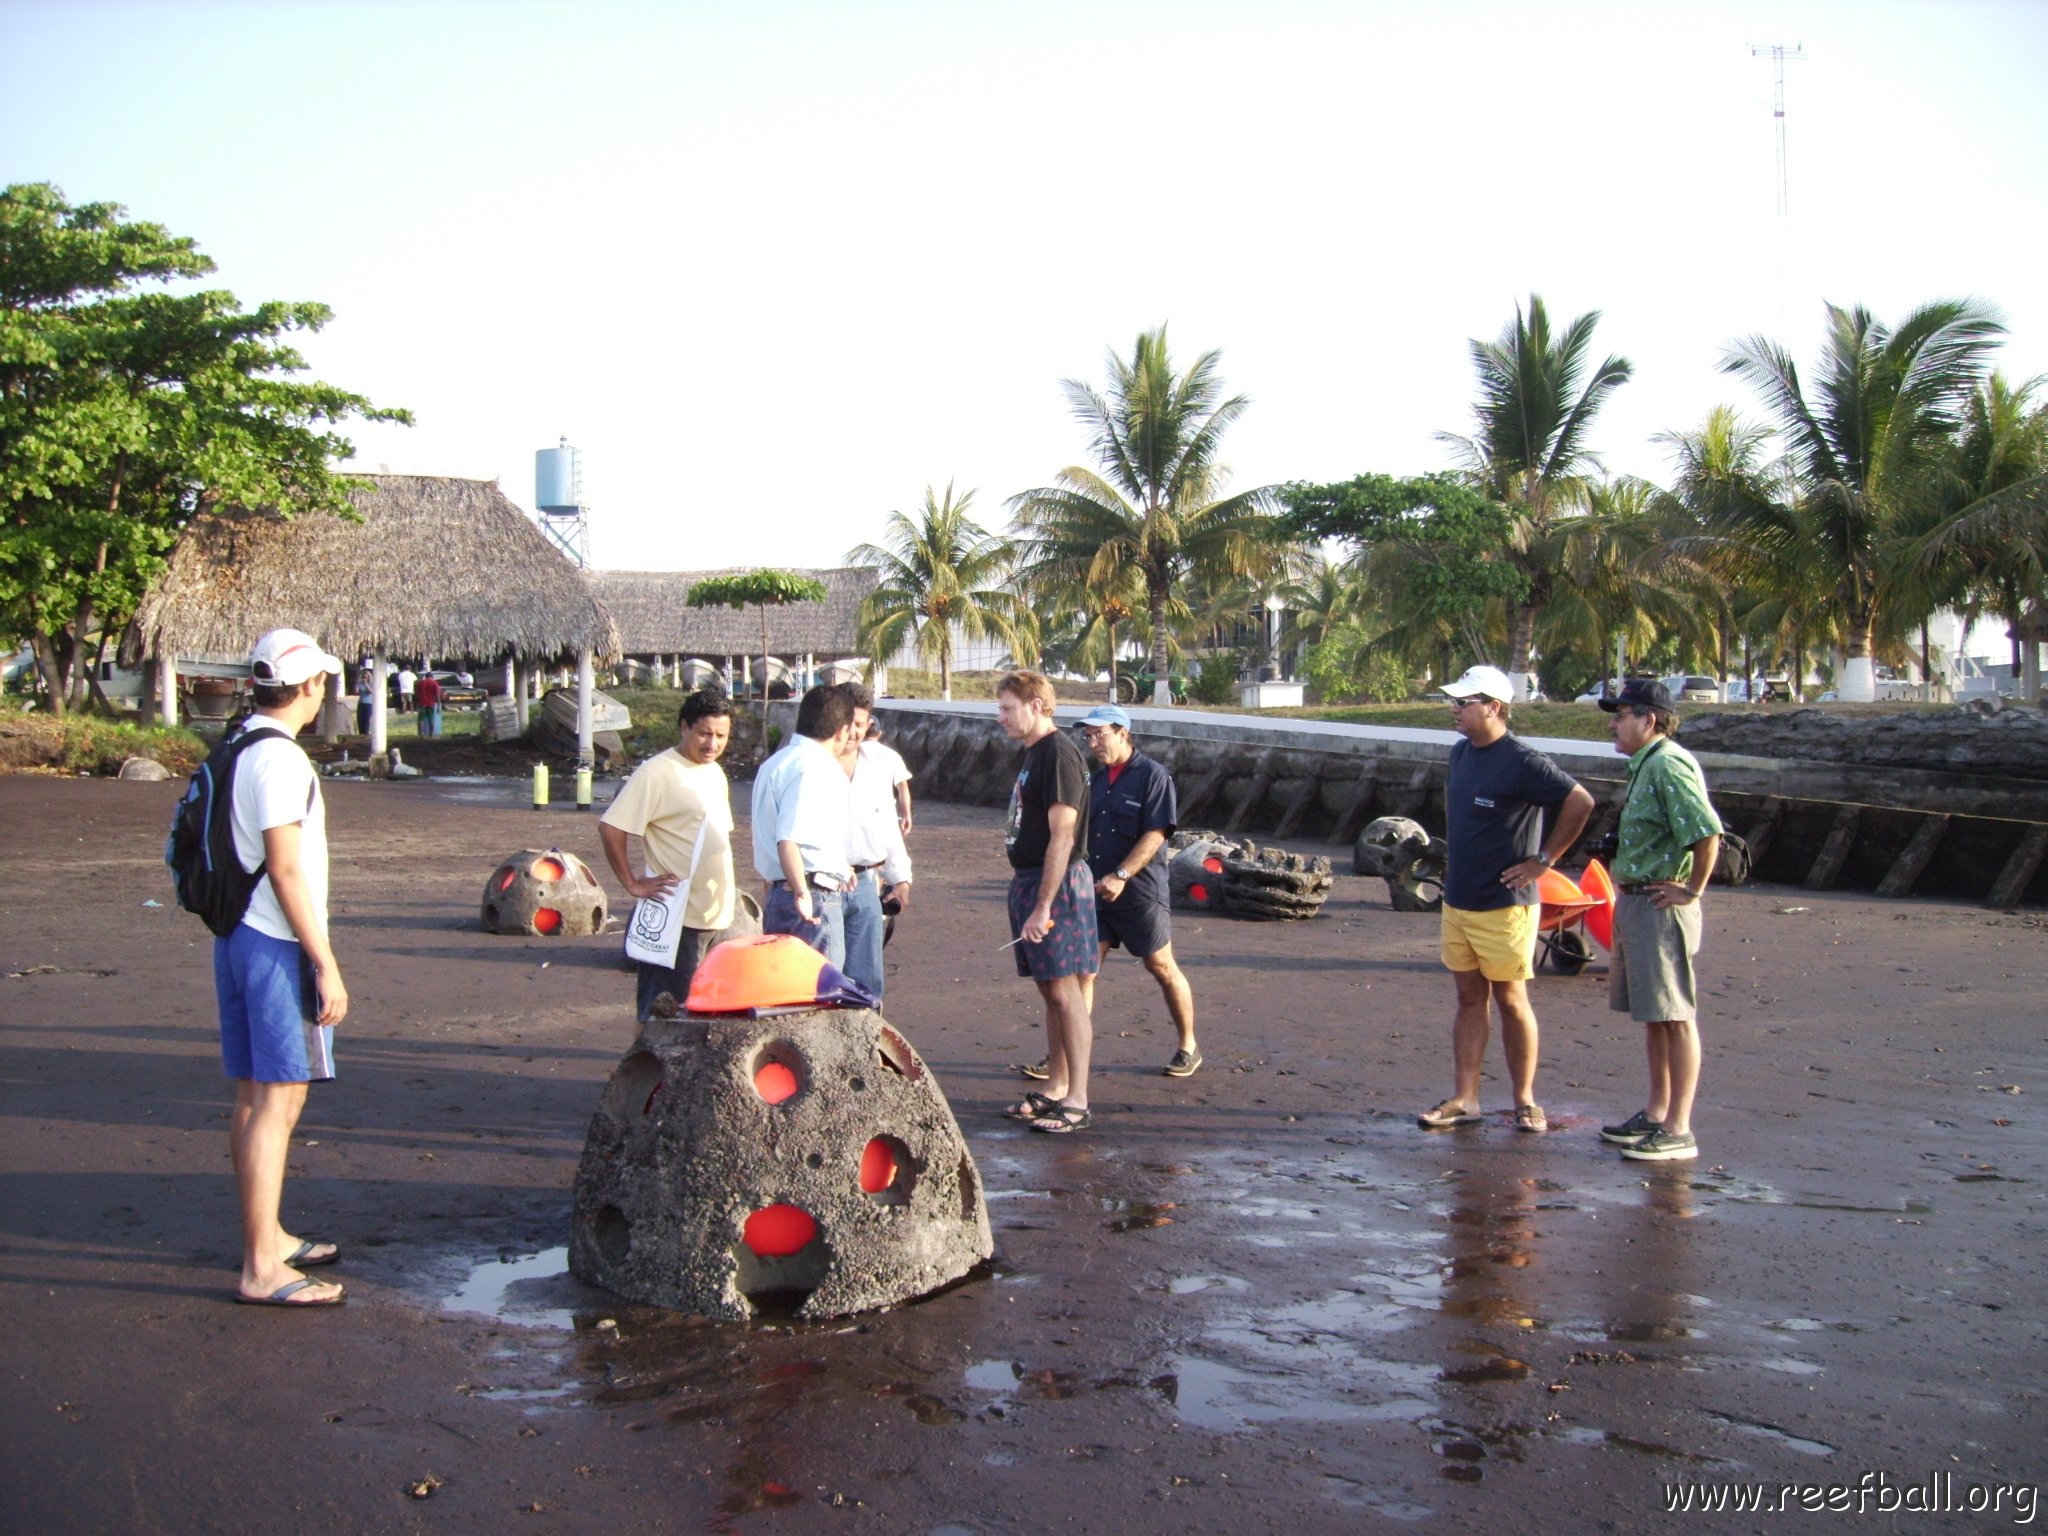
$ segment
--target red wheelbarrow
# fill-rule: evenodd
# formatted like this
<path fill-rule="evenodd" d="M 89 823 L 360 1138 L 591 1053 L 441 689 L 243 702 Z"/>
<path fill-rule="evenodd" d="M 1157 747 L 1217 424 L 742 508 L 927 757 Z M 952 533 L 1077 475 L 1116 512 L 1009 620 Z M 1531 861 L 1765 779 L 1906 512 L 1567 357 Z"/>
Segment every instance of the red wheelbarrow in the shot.
<path fill-rule="evenodd" d="M 1588 934 L 1605 949 L 1612 949 L 1612 927 L 1615 892 L 1610 876 L 1598 860 L 1590 860 L 1579 883 L 1555 868 L 1546 870 L 1538 882 L 1539 912 L 1538 942 L 1552 968 L 1562 975 L 1577 975 L 1592 960 L 1593 953 Z"/>

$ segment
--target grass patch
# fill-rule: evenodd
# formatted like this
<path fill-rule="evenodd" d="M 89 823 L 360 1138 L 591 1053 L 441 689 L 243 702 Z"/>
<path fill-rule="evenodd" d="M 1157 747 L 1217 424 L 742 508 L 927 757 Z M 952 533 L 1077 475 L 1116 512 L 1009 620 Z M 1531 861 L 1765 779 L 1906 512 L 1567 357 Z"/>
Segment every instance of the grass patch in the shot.
<path fill-rule="evenodd" d="M 0 773 L 45 771 L 113 776 L 129 756 L 155 759 L 175 775 L 186 775 L 206 756 L 210 744 L 189 729 L 148 726 L 90 716 L 70 715 L 60 719 L 44 714 L 0 715 Z"/>

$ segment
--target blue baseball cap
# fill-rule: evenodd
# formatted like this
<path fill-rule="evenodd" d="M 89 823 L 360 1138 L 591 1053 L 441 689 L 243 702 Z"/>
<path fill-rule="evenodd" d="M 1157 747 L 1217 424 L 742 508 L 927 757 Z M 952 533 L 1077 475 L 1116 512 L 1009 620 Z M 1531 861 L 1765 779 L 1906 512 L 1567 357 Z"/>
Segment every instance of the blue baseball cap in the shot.
<path fill-rule="evenodd" d="M 1095 707 L 1076 724 L 1081 728 L 1116 726 L 1128 732 L 1131 727 L 1131 721 L 1127 712 L 1119 706 L 1111 704 L 1100 704 Z"/>

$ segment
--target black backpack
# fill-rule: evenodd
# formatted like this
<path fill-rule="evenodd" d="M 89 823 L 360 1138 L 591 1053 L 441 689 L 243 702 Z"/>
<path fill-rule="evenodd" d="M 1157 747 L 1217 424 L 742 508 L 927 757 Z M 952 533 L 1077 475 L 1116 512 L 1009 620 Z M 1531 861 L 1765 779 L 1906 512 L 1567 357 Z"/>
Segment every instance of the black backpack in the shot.
<path fill-rule="evenodd" d="M 200 916 L 216 936 L 228 937 L 240 923 L 267 868 L 267 859 L 253 872 L 244 871 L 235 850 L 232 823 L 232 791 L 236 765 L 243 752 L 256 742 L 271 738 L 293 739 L 286 733 L 269 726 L 252 726 L 219 742 L 189 779 L 187 789 L 174 811 L 164 857 L 171 872 L 179 906 Z"/>

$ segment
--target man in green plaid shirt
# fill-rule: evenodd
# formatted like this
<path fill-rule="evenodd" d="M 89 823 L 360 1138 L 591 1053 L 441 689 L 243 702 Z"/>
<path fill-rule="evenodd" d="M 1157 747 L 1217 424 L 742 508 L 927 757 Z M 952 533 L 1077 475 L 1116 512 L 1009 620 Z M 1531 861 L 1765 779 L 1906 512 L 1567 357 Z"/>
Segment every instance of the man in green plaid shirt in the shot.
<path fill-rule="evenodd" d="M 1600 707 L 1612 713 L 1611 731 L 1618 751 L 1628 756 L 1628 782 L 1613 868 L 1617 889 L 1609 1005 L 1645 1024 L 1650 1089 L 1645 1107 L 1620 1124 L 1603 1127 L 1602 1138 L 1621 1147 L 1623 1157 L 1639 1160 L 1692 1160 L 1699 1154 L 1689 1121 L 1701 1063 L 1694 966 L 1703 928 L 1700 904 L 1719 852 L 1722 824 L 1708 797 L 1699 762 L 1672 739 L 1679 723 L 1670 694 L 1660 681 L 1633 678 Z"/>

